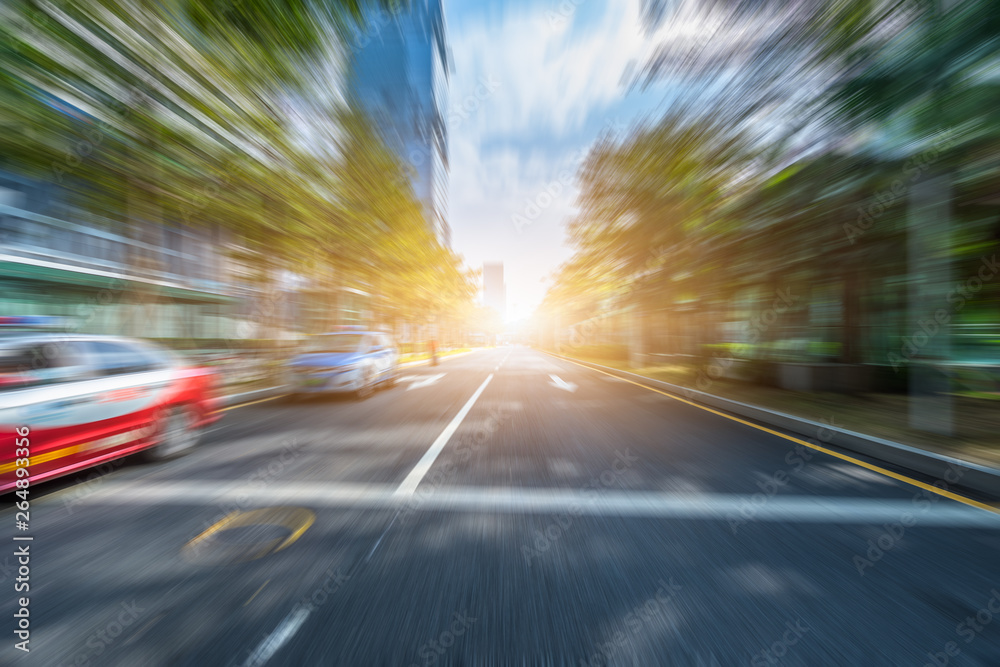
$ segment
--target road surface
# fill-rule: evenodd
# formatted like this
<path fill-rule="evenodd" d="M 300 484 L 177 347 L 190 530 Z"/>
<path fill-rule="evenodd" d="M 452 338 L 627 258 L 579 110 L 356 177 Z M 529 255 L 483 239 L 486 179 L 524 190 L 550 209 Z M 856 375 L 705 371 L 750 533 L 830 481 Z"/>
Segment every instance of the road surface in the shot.
<path fill-rule="evenodd" d="M 404 371 L 404 381 L 365 400 L 265 401 L 230 410 L 191 456 L 156 466 L 129 462 L 36 489 L 32 505 L 30 654 L 13 649 L 15 559 L 9 547 L 0 558 L 6 640 L 0 650 L 1 665 L 241 666 L 384 665 L 1000 665 L 1000 516 L 626 381 L 526 348 L 489 349 Z M 14 513 L 8 502 L 0 519 L 14 533 Z"/>

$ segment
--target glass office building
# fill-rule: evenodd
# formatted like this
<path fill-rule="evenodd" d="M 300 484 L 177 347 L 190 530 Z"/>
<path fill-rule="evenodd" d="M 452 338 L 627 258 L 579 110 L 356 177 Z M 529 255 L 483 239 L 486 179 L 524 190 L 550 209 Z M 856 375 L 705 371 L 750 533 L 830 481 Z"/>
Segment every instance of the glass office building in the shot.
<path fill-rule="evenodd" d="M 441 0 L 415 0 L 393 14 L 376 13 L 368 17 L 366 28 L 353 41 L 349 59 L 348 94 L 351 101 L 371 117 L 389 145 L 412 170 L 414 191 L 424 207 L 425 215 L 438 238 L 444 245 L 450 245 L 450 229 L 447 218 L 448 149 L 445 113 L 447 102 L 450 60 Z"/>

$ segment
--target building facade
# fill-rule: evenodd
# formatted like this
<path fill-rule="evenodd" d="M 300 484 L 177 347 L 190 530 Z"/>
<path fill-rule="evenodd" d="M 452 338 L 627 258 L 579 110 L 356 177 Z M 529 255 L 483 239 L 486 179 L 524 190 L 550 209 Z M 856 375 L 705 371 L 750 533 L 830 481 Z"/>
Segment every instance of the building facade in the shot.
<path fill-rule="evenodd" d="M 181 346 L 198 345 L 200 341 L 220 341 L 233 338 L 236 296 L 228 278 L 227 260 L 219 251 L 218 230 L 196 229 L 179 224 L 125 223 L 100 217 L 70 205 L 58 184 L 9 171 L 0 171 L 0 316 L 40 315 L 62 317 L 68 329 L 80 333 L 132 335 L 164 340 Z"/>
<path fill-rule="evenodd" d="M 448 139 L 444 113 L 447 103 L 450 61 L 441 0 L 414 0 L 393 14 L 374 14 L 368 18 L 366 26 L 354 39 L 348 65 L 347 88 L 350 103 L 365 111 L 374 122 L 389 145 L 412 170 L 412 187 L 439 242 L 450 247 L 450 230 L 447 211 L 448 187 Z"/>

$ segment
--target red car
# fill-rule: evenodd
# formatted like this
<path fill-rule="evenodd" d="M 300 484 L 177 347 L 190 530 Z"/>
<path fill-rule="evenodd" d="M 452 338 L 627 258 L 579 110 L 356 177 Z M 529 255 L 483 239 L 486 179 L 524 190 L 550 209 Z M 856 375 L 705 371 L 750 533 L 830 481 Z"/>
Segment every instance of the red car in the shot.
<path fill-rule="evenodd" d="M 0 494 L 14 490 L 20 477 L 28 477 L 31 484 L 60 476 L 140 451 L 151 460 L 164 460 L 186 453 L 197 444 L 203 428 L 218 418 L 218 381 L 213 370 L 188 365 L 175 353 L 143 341 L 125 338 L 47 333 L 10 333 L 0 337 L 0 464 Z M 18 472 L 27 457 L 29 473 Z"/>

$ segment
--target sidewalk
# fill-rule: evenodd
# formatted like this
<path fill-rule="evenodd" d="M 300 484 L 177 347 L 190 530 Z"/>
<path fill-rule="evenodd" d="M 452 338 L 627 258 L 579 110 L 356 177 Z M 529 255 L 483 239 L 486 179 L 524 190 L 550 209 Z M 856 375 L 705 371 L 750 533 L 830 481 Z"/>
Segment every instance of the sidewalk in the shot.
<path fill-rule="evenodd" d="M 400 367 L 408 367 L 418 365 L 422 363 L 430 361 L 430 352 L 420 352 L 418 353 L 412 353 L 400 356 L 399 361 Z M 443 358 L 462 355 L 470 353 L 479 348 L 455 348 L 443 351 L 439 351 L 437 355 L 439 360 Z"/>
<path fill-rule="evenodd" d="M 685 365 L 666 365 L 632 368 L 627 363 L 573 356 L 580 361 L 597 364 L 730 399 L 814 421 L 831 423 L 838 427 L 986 466 L 1000 467 L 1000 400 L 954 396 L 954 435 L 949 437 L 913 429 L 908 426 L 908 396 L 900 394 L 857 394 L 797 392 L 720 378 L 700 387 L 696 386 L 698 368 Z"/>

